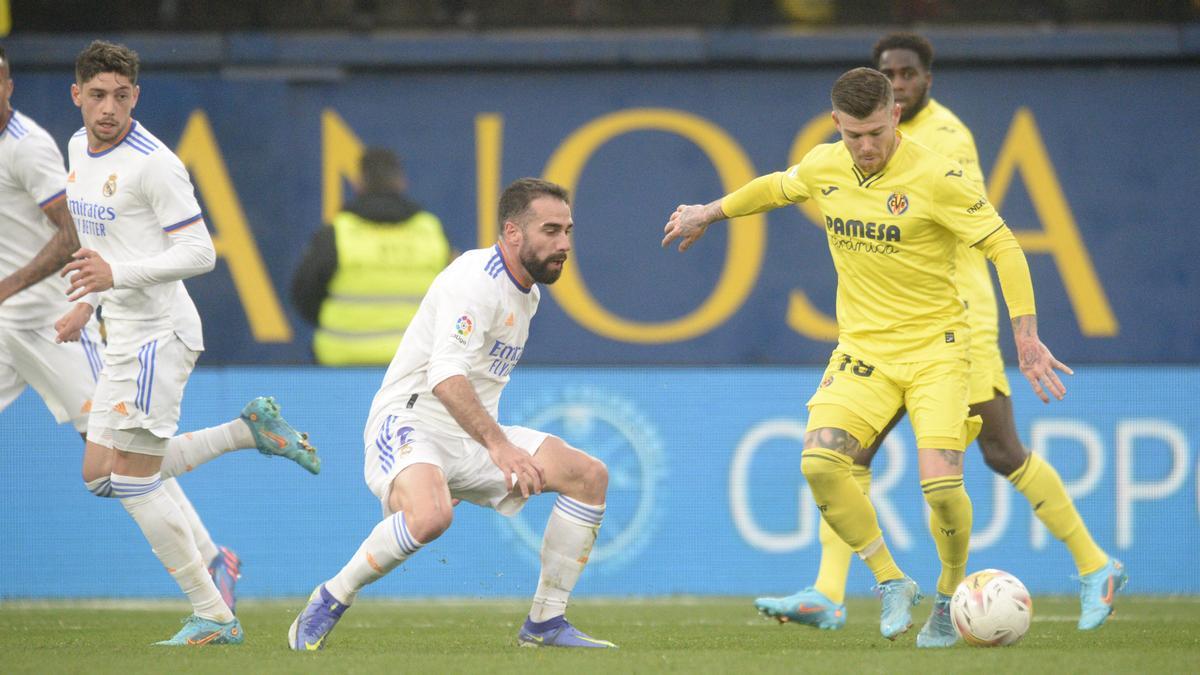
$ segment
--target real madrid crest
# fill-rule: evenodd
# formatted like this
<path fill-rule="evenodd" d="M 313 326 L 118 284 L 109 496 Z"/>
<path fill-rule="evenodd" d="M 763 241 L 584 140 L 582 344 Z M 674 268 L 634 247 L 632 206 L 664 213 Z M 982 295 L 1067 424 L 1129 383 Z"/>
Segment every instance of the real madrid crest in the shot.
<path fill-rule="evenodd" d="M 909 207 L 909 202 L 907 197 L 904 193 L 894 192 L 888 197 L 887 204 L 888 210 L 893 215 L 898 216 L 906 212 Z"/>
<path fill-rule="evenodd" d="M 112 197 L 115 193 L 117 189 L 117 175 L 114 173 L 109 176 L 107 181 L 104 184 L 102 188 L 102 193 L 104 197 Z"/>

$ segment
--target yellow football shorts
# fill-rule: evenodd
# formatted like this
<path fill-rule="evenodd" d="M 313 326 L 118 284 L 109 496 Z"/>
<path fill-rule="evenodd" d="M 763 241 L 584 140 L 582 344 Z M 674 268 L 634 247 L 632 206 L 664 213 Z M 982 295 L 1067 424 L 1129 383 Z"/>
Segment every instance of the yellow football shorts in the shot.
<path fill-rule="evenodd" d="M 970 350 L 970 368 L 969 403 L 973 405 L 991 400 L 997 391 L 1006 396 L 1011 396 L 1011 388 L 1006 376 L 1004 363 L 997 337 L 994 332 L 978 331 L 972 327 L 972 340 Z"/>
<path fill-rule="evenodd" d="M 808 402 L 809 415 L 807 429 L 836 428 L 849 432 L 865 447 L 869 447 L 877 435 L 901 408 L 906 408 L 915 432 L 918 448 L 963 451 L 977 435 L 980 424 L 978 416 L 968 416 L 968 399 L 970 380 L 970 361 L 957 359 L 901 364 L 868 363 L 835 349 L 818 388 Z"/>

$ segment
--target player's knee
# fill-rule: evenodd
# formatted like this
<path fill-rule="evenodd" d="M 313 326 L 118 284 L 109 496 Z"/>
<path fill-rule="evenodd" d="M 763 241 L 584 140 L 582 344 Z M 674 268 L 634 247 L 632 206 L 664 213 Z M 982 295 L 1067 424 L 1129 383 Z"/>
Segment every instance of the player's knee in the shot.
<path fill-rule="evenodd" d="M 83 481 L 86 488 L 90 493 L 98 497 L 111 498 L 113 494 L 110 477 L 108 474 L 95 477 L 89 477 L 88 473 L 84 472 L 83 477 Z"/>
<path fill-rule="evenodd" d="M 802 473 L 810 484 L 823 484 L 850 476 L 850 464 L 842 463 L 806 449 L 802 454 L 801 469 Z"/>
<path fill-rule="evenodd" d="M 607 466 L 600 460 L 589 456 L 584 463 L 581 479 L 582 484 L 587 487 L 590 492 L 605 494 L 607 490 L 609 476 Z"/>
<path fill-rule="evenodd" d="M 956 482 L 947 482 L 943 479 L 933 479 L 927 484 L 922 480 L 924 498 L 930 509 L 936 513 L 945 513 L 960 510 L 964 507 L 963 499 L 968 500 L 965 505 L 969 508 L 969 497 L 966 492 L 960 476 Z M 944 479 L 951 479 L 955 477 L 948 476 Z"/>
<path fill-rule="evenodd" d="M 453 507 L 448 504 L 434 504 L 424 507 L 407 510 L 405 514 L 405 522 L 409 533 L 419 542 L 426 544 L 440 537 L 450 526 L 453 520 Z"/>
<path fill-rule="evenodd" d="M 983 431 L 977 440 L 986 465 L 995 472 L 1004 476 L 1010 475 L 1022 465 L 1027 457 L 1027 451 L 1017 439 L 1010 438 L 1004 434 L 988 434 L 986 424 Z"/>

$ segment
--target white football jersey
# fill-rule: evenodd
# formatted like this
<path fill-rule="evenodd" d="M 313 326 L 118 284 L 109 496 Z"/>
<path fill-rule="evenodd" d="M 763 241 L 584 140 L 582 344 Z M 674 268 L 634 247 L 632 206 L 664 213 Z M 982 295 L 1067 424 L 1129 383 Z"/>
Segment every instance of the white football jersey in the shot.
<path fill-rule="evenodd" d="M 540 291 L 536 284 L 528 288 L 521 286 L 512 273 L 498 245 L 489 248 L 467 251 L 438 275 L 424 297 L 399 346 L 373 402 L 367 430 L 380 415 L 409 410 L 444 433 L 465 438 L 469 437 L 432 392 L 437 384 L 455 375 L 466 375 L 486 410 L 496 419 L 501 393 L 524 352 L 530 323 L 539 303 Z"/>
<path fill-rule="evenodd" d="M 0 132 L 0 278 L 6 277 L 30 262 L 54 235 L 57 227 L 43 214 L 42 207 L 63 195 L 66 177 L 62 156 L 50 135 L 30 118 L 14 110 L 7 124 Z M 66 293 L 69 283 L 56 273 L 15 295 L 0 305 L 0 326 L 22 329 L 50 326 L 69 309 Z"/>
<path fill-rule="evenodd" d="M 188 226 L 204 227 L 202 216 L 187 169 L 173 152 L 135 120 L 131 120 L 125 135 L 112 146 L 95 154 L 89 150 L 86 129 L 78 130 L 68 144 L 69 172 L 67 180 L 68 203 L 83 247 L 96 250 L 109 263 L 137 261 L 159 253 L 170 247 L 169 233 Z M 169 332 L 177 334 L 187 347 L 195 351 L 203 350 L 202 332 L 199 315 L 181 280 L 140 288 L 114 288 L 99 294 L 104 320 L 138 321 L 138 334 L 146 338 Z M 113 345 L 113 331 L 109 328 L 110 349 Z"/>

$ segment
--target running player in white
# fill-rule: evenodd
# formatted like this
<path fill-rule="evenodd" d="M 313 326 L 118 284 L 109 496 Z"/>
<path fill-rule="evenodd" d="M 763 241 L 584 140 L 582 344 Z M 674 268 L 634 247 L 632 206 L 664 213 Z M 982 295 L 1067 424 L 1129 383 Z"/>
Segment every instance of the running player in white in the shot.
<path fill-rule="evenodd" d="M 536 283 L 551 284 L 559 278 L 568 254 L 573 223 L 566 190 L 552 183 L 527 177 L 507 187 L 500 199 L 501 238 L 494 247 L 466 252 L 440 273 L 427 292 L 394 357 L 372 405 L 365 431 L 365 480 L 382 505 L 384 516 L 339 573 L 317 587 L 290 629 L 287 643 L 294 650 L 322 650 L 331 631 L 362 588 L 382 577 L 447 530 L 452 521 L 454 500 L 463 499 L 513 517 L 532 494 L 551 491 L 559 494 L 545 531 L 541 554 L 542 568 L 531 610 L 518 635 L 519 645 L 614 648 L 613 643 L 588 637 L 564 619 L 569 596 L 586 563 L 604 515 L 608 475 L 603 463 L 553 436 L 523 427 L 499 425 L 496 419 L 500 395 L 525 349 L 530 323 L 541 295 Z"/>
<path fill-rule="evenodd" d="M 65 197 L 66 174 L 61 156 L 52 138 L 34 120 L 10 107 L 13 85 L 10 59 L 0 45 L 0 233 L 0 378 L 0 412 L 9 406 L 28 385 L 33 387 L 59 423 L 70 422 L 82 436 L 86 436 L 88 412 L 102 362 L 101 348 L 92 325 L 81 329 L 79 342 L 56 342 L 53 323 L 69 305 L 66 298 L 67 282 L 51 276 L 69 262 L 80 245 Z M 298 434 L 280 418 L 269 400 L 260 398 L 247 405 L 241 417 L 222 425 L 171 438 L 168 451 L 188 453 L 192 447 L 206 447 L 217 453 L 256 447 L 276 455 L 280 447 L 267 436 L 272 433 L 294 438 Z M 163 480 L 163 486 L 183 512 L 211 576 L 232 611 L 236 606 L 236 584 L 240 576 L 240 560 L 232 549 L 216 545 L 175 478 Z M 107 464 L 101 477 L 86 484 L 98 496 L 111 496 Z"/>
<path fill-rule="evenodd" d="M 76 303 L 55 325 L 58 341 L 80 340 L 97 302 L 103 306 L 107 341 L 88 421 L 82 474 L 91 492 L 120 499 L 151 545 L 152 549 L 191 601 L 194 612 L 177 635 L 159 645 L 238 644 L 244 640 L 241 626 L 209 575 L 184 512 L 161 483 L 219 455 L 230 445 L 272 446 L 315 473 L 318 468 L 314 450 L 293 431 L 285 438 L 275 406 L 268 398 L 252 402 L 244 424 L 236 421 L 228 431 L 242 436 L 220 448 L 216 443 L 171 444 L 177 426 L 183 389 L 203 345 L 199 316 L 181 280 L 213 269 L 215 253 L 185 168 L 174 154 L 130 116 L 138 98 L 138 55 L 124 46 L 96 40 L 78 55 L 72 98 L 83 114 L 84 128 L 72 137 L 68 149 L 70 168 L 65 196 L 83 245 L 62 272 L 70 277 L 69 300 Z M 273 415 L 277 424 L 255 425 Z"/>

